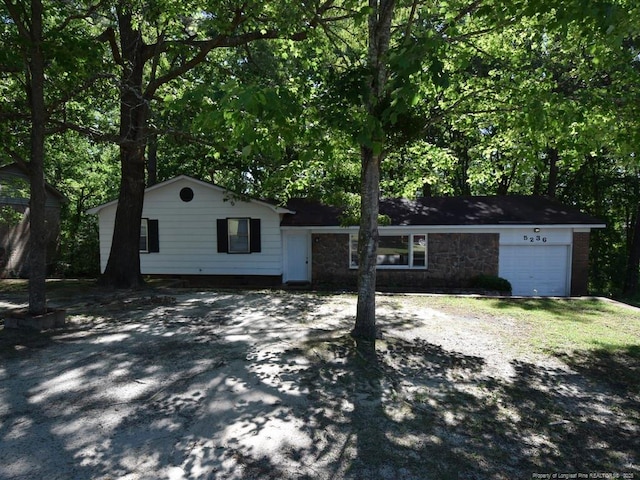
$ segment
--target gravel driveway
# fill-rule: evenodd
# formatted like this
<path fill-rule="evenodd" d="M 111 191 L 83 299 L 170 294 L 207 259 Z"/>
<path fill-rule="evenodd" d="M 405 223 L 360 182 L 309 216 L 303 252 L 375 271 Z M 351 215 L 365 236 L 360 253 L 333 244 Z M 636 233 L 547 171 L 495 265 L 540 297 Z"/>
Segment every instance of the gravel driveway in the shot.
<path fill-rule="evenodd" d="M 577 474 L 610 474 L 639 479 L 639 396 L 586 379 L 556 358 L 526 356 L 513 350 L 506 338 L 518 328 L 505 318 L 488 327 L 485 319 L 450 315 L 410 296 L 379 296 L 378 321 L 385 337 L 377 343 L 377 359 L 362 358 L 348 335 L 355 313 L 355 296 L 348 294 L 325 295 L 293 292 L 213 292 L 175 289 L 124 296 L 108 295 L 73 299 L 66 329 L 29 336 L 5 330 L 0 338 L 0 479 L 382 479 L 532 479 L 560 473 L 580 478 Z M 15 307 L 20 298 L 0 297 L 0 310 Z"/>

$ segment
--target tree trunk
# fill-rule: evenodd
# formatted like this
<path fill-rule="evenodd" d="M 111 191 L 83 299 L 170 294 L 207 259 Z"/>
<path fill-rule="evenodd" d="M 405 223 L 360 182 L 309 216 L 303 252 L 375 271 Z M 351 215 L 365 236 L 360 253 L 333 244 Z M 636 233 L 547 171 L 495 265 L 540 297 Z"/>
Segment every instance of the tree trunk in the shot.
<path fill-rule="evenodd" d="M 453 149 L 456 154 L 457 160 L 453 173 L 453 180 L 455 192 L 460 195 L 471 195 L 471 187 L 469 181 L 469 170 L 471 162 L 469 151 L 468 142 L 463 133 L 454 129 L 451 135 Z"/>
<path fill-rule="evenodd" d="M 369 0 L 370 11 L 368 23 L 368 62 L 370 70 L 369 87 L 369 97 L 365 105 L 368 116 L 369 137 L 370 145 L 361 145 L 361 214 L 359 236 L 358 300 L 355 326 L 351 333 L 353 337 L 374 342 L 376 337 L 375 293 L 376 285 L 376 271 L 378 239 L 378 222 L 380 179 L 380 165 L 384 155 L 385 134 L 383 125 L 381 105 L 384 101 L 387 78 L 387 56 L 389 48 L 392 21 L 395 4 L 395 0 Z"/>
<path fill-rule="evenodd" d="M 638 290 L 640 265 L 640 204 L 639 202 L 635 216 L 635 221 L 627 262 L 627 268 L 623 290 L 623 294 L 629 296 L 634 295 Z"/>
<path fill-rule="evenodd" d="M 29 312 L 34 315 L 46 313 L 46 247 L 45 206 L 46 194 L 44 178 L 44 157 L 46 114 L 44 95 L 44 57 L 42 49 L 43 25 L 42 27 L 43 9 L 42 2 L 38 0 L 31 0 L 31 13 L 32 19 L 27 78 L 27 86 L 31 117 L 31 148 L 29 168 L 30 188 L 29 216 L 30 222 L 29 247 Z"/>
<path fill-rule="evenodd" d="M 146 143 L 146 132 L 148 113 L 148 102 L 142 94 L 143 73 L 145 61 L 143 57 L 144 47 L 141 31 L 133 25 L 131 13 L 120 10 L 118 12 L 123 63 L 120 96 L 120 150 L 121 178 L 118 204 L 116 214 L 111 249 L 106 269 L 100 280 L 102 285 L 118 288 L 134 288 L 144 284 L 140 270 L 139 244 L 141 219 L 144 199 L 145 177 L 145 168 L 144 155 Z"/>
<path fill-rule="evenodd" d="M 547 194 L 550 198 L 555 198 L 557 189 L 558 177 L 558 165 L 557 165 L 559 157 L 558 150 L 555 148 L 548 148 L 547 153 L 549 168 L 549 172 Z"/>
<path fill-rule="evenodd" d="M 155 133 L 149 136 L 149 142 L 147 148 L 147 182 L 149 186 L 155 185 L 157 182 L 157 161 L 158 139 L 158 135 Z"/>
<path fill-rule="evenodd" d="M 497 188 L 497 195 L 508 195 L 509 191 L 517 170 L 517 162 L 518 161 L 514 160 L 510 167 L 509 171 L 507 173 L 507 166 L 504 164 L 502 162 L 503 155 L 499 152 L 497 154 L 497 161 L 499 165 L 499 176 Z"/>
<path fill-rule="evenodd" d="M 375 311 L 376 303 L 375 299 L 378 235 L 379 191 L 381 155 L 375 155 L 371 148 L 362 147 L 361 188 L 361 215 L 358 239 L 358 293 L 357 310 L 355 326 L 352 332 L 352 336 L 368 340 L 376 340 L 376 315 Z"/>
<path fill-rule="evenodd" d="M 539 195 L 541 194 L 542 186 L 542 175 L 539 169 L 539 168 L 536 167 L 535 177 L 534 178 L 532 190 L 532 194 L 535 195 Z"/>

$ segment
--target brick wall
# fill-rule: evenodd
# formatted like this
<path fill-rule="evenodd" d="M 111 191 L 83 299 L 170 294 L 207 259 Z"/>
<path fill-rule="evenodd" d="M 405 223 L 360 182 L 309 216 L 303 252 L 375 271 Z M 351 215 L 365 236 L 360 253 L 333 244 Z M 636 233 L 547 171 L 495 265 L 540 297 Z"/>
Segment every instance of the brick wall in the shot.
<path fill-rule="evenodd" d="M 589 255 L 589 246 L 590 234 L 587 232 L 577 232 L 573 234 L 572 262 L 571 269 L 571 296 L 577 296 L 586 295 L 588 292 Z"/>
<path fill-rule="evenodd" d="M 378 269 L 377 274 L 377 285 L 391 288 L 395 287 L 411 289 L 449 288 L 464 288 L 468 286 L 469 279 L 479 274 L 498 275 L 499 234 L 482 233 L 472 234 L 433 233 L 428 235 L 428 266 L 427 270 L 417 269 Z M 354 288 L 357 284 L 357 270 L 349 268 L 349 234 L 314 234 L 312 238 L 312 280 L 314 285 L 331 287 Z"/>

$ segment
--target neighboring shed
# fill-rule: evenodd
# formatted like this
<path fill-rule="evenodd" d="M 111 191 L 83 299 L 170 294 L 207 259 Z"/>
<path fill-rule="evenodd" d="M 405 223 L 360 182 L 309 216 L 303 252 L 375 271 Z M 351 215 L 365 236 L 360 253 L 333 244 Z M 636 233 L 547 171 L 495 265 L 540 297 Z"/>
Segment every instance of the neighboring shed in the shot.
<path fill-rule="evenodd" d="M 423 198 L 414 201 L 405 199 L 382 199 L 379 212 L 388 218 L 389 224 L 380 227 L 377 284 L 381 287 L 412 290 L 455 289 L 467 288 L 472 278 L 478 275 L 497 275 L 511 281 L 514 295 L 535 296 L 586 295 L 589 259 L 589 238 L 591 229 L 605 227 L 600 220 L 544 197 L 515 195 Z M 286 205 L 296 215 L 286 215 L 282 223 L 285 255 L 284 281 L 308 281 L 318 285 L 352 287 L 356 285 L 357 259 L 357 227 L 340 227 L 340 209 L 300 199 L 291 201 Z"/>
<path fill-rule="evenodd" d="M 544 197 L 526 196 L 453 197 L 381 200 L 380 211 L 390 222 L 380 227 L 377 283 L 380 287 L 411 291 L 468 288 L 472 278 L 481 274 L 502 276 L 510 281 L 515 295 L 565 296 L 586 294 L 589 257 L 589 238 L 591 229 L 604 227 L 602 221 Z M 356 286 L 357 260 L 357 226 L 341 226 L 341 209 L 302 199 L 290 201 L 285 208 L 260 200 L 239 197 L 217 186 L 182 175 L 146 189 L 141 230 L 141 274 L 207 278 L 223 284 L 260 284 L 302 283 L 331 288 L 352 288 Z M 111 245 L 117 201 L 88 210 L 99 215 L 101 271 L 105 269 Z"/>
<path fill-rule="evenodd" d="M 17 163 L 13 163 L 0 168 L 0 277 L 28 277 L 29 209 L 29 183 L 28 170 Z M 60 231 L 60 215 L 61 205 L 67 201 L 62 194 L 50 185 L 46 184 L 45 222 L 47 235 L 47 268 L 49 273 L 53 269 L 58 248 Z"/>

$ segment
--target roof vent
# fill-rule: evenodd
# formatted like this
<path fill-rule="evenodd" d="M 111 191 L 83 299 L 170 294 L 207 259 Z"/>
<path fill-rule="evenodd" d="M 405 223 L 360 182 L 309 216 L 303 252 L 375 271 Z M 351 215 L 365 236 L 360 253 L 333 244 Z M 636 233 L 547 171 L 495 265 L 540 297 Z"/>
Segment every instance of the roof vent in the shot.
<path fill-rule="evenodd" d="M 190 202 L 194 197 L 194 193 L 192 189 L 189 187 L 185 187 L 181 189 L 179 194 L 182 201 L 186 202 Z"/>

